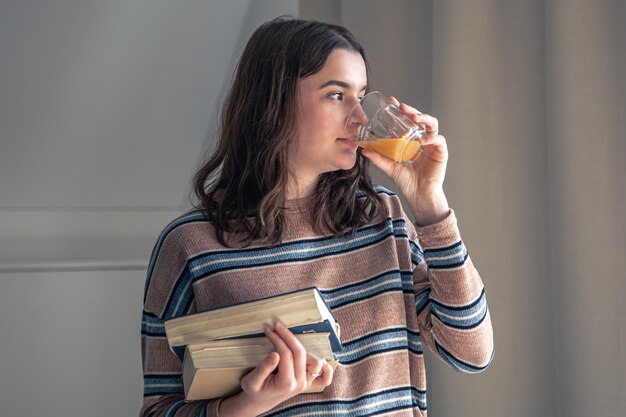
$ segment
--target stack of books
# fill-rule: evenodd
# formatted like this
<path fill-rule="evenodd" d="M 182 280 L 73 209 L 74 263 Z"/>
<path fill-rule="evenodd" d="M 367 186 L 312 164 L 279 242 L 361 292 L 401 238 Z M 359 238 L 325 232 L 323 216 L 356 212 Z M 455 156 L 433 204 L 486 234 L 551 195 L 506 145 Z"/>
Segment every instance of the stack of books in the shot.
<path fill-rule="evenodd" d="M 279 320 L 294 333 L 307 352 L 324 359 L 336 368 L 337 363 L 334 354 L 341 351 L 340 328 L 331 311 L 325 303 L 315 287 L 257 300 L 193 314 L 165 321 L 165 330 L 170 348 L 182 360 L 183 366 L 182 377 L 186 400 L 212 399 L 232 395 L 239 391 L 241 378 L 258 365 L 274 348 L 271 342 L 263 334 L 264 327 L 273 327 Z"/>

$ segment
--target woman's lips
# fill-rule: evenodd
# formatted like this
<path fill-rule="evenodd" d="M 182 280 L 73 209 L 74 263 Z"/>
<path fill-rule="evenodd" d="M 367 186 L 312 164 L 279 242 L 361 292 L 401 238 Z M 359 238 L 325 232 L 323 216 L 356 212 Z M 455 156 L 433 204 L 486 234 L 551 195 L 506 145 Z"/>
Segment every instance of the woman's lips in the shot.
<path fill-rule="evenodd" d="M 341 141 L 353 146 L 353 147 L 357 147 L 357 139 L 354 137 L 349 137 L 347 138 L 337 138 L 337 140 Z"/>

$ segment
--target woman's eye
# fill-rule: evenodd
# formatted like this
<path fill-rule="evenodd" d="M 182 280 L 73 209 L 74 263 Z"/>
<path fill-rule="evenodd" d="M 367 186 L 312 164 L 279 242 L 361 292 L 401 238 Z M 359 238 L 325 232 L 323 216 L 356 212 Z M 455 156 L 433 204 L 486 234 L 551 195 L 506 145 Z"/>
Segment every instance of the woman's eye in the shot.
<path fill-rule="evenodd" d="M 343 96 L 343 93 L 337 92 L 333 93 L 330 93 L 328 97 L 334 100 L 342 100 Z"/>

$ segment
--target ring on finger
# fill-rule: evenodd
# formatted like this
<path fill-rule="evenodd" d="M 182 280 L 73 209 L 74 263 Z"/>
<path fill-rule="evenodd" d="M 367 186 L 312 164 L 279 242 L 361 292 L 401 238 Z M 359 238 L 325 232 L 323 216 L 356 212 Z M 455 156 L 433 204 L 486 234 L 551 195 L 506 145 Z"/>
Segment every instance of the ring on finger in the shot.
<path fill-rule="evenodd" d="M 438 135 L 439 133 L 439 131 L 437 130 L 433 130 L 435 131 L 427 131 L 426 134 L 429 135 Z"/>

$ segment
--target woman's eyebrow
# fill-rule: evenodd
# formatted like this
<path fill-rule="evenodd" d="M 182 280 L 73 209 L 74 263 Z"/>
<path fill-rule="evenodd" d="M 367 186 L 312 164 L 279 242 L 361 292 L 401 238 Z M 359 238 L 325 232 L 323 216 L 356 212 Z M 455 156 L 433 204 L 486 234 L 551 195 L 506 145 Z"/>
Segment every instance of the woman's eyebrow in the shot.
<path fill-rule="evenodd" d="M 320 86 L 319 89 L 322 89 L 328 86 L 333 85 L 348 89 L 352 87 L 349 83 L 339 80 L 329 80 Z M 366 85 L 359 91 L 363 91 L 367 89 L 367 85 Z"/>

